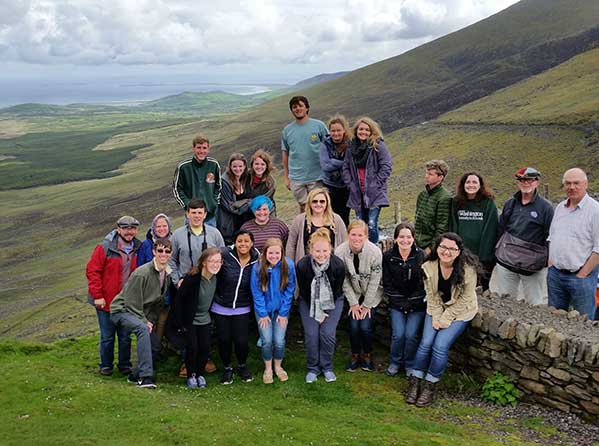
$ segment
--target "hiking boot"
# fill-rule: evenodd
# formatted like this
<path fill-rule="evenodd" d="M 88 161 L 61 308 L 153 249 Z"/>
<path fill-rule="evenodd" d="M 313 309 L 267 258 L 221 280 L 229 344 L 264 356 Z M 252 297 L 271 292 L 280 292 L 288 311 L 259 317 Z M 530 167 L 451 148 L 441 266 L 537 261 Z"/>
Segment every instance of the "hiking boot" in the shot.
<path fill-rule="evenodd" d="M 205 366 L 205 373 L 209 374 L 214 373 L 217 369 L 217 367 L 212 359 L 208 359 Z"/>
<path fill-rule="evenodd" d="M 331 382 L 335 382 L 337 378 L 336 377 L 335 373 L 332 371 L 326 371 L 322 374 L 324 374 L 325 382 L 329 383 Z"/>
<path fill-rule="evenodd" d="M 308 384 L 310 384 L 316 382 L 318 378 L 318 376 L 316 373 L 312 372 L 308 372 L 305 378 L 305 382 Z"/>
<path fill-rule="evenodd" d="M 157 387 L 152 377 L 143 377 L 139 382 L 136 387 L 143 388 L 154 389 Z"/>
<path fill-rule="evenodd" d="M 371 372 L 375 371 L 374 365 L 370 353 L 365 353 L 362 358 L 361 369 L 364 371 Z"/>
<path fill-rule="evenodd" d="M 221 384 L 226 385 L 232 384 L 233 380 L 233 368 L 231 367 L 225 367 L 225 368 L 221 375 L 220 380 Z"/>
<path fill-rule="evenodd" d="M 200 375 L 200 376 L 197 377 L 197 387 L 200 388 L 206 388 L 207 386 L 207 385 L 206 381 L 204 377 Z"/>
<path fill-rule="evenodd" d="M 411 375 L 409 378 L 409 385 L 406 394 L 405 402 L 408 404 L 415 404 L 418 398 L 418 394 L 420 382 L 420 379 L 415 376 Z"/>
<path fill-rule="evenodd" d="M 237 368 L 237 373 L 240 377 L 243 382 L 249 382 L 253 381 L 253 377 L 249 369 L 246 364 L 242 364 L 244 365 L 239 365 Z"/>
<path fill-rule="evenodd" d="M 360 355 L 358 354 L 352 354 L 352 357 L 345 370 L 349 372 L 353 372 L 357 371 L 360 367 L 361 362 Z"/>
<path fill-rule="evenodd" d="M 198 383 L 195 374 L 191 374 L 193 375 L 189 378 L 187 380 L 186 384 L 188 389 L 195 389 L 198 387 Z"/>
<path fill-rule="evenodd" d="M 104 376 L 111 376 L 113 372 L 113 369 L 108 367 L 102 367 L 99 369 L 99 373 Z"/>
<path fill-rule="evenodd" d="M 186 378 L 187 378 L 187 370 L 185 364 L 186 363 L 183 363 L 180 368 L 179 373 L 179 377 Z"/>
<path fill-rule="evenodd" d="M 385 373 L 385 375 L 392 377 L 397 376 L 399 373 L 399 366 L 394 364 L 390 364 L 386 370 Z"/>
<path fill-rule="evenodd" d="M 416 402 L 416 407 L 426 407 L 431 405 L 433 401 L 434 397 L 434 383 L 424 380 L 421 391 L 419 396 Z"/>

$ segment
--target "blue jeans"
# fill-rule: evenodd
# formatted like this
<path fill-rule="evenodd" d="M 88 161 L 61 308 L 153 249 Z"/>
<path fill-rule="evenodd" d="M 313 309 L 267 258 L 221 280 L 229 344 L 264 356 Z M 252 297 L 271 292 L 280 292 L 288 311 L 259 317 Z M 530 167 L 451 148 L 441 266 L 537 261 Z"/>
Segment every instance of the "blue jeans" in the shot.
<path fill-rule="evenodd" d="M 134 315 L 128 312 L 115 313 L 110 316 L 112 321 L 118 328 L 122 328 L 135 334 L 136 338 L 137 366 L 133 371 L 133 375 L 141 378 L 148 377 L 152 377 L 154 372 L 153 367 L 153 359 L 158 357 L 160 350 L 160 341 L 154 330 L 150 333 L 147 324 Z"/>
<path fill-rule="evenodd" d="M 413 370 L 411 374 L 416 377 L 434 383 L 438 382 L 447 367 L 449 350 L 453 344 L 469 325 L 470 321 L 453 321 L 448 328 L 441 329 L 437 330 L 432 327 L 432 317 L 427 314 L 425 318 L 423 336 L 416 353 Z"/>
<path fill-rule="evenodd" d="M 590 320 L 594 320 L 596 309 L 597 309 L 595 296 L 597 284 L 597 276 L 599 269 L 599 265 L 585 278 L 579 278 L 573 273 L 565 273 L 552 266 L 549 268 L 547 276 L 548 300 L 548 305 L 552 306 L 558 309 L 568 310 L 570 305 L 581 314 L 587 314 Z"/>
<path fill-rule="evenodd" d="M 261 343 L 262 359 L 265 361 L 269 361 L 273 359 L 273 355 L 275 360 L 282 360 L 284 357 L 286 340 L 285 340 L 287 325 L 283 328 L 276 320 L 278 314 L 275 313 L 270 322 L 265 328 L 258 327 Z M 255 315 L 257 322 L 260 318 L 258 314 Z"/>
<path fill-rule="evenodd" d="M 371 308 L 371 316 L 360 320 L 355 320 L 350 314 L 349 321 L 349 334 L 351 350 L 352 354 L 359 354 L 363 353 L 368 354 L 372 353 L 372 340 L 373 336 L 372 325 L 372 319 L 375 313 L 375 308 Z"/>
<path fill-rule="evenodd" d="M 423 311 L 406 313 L 392 308 L 390 313 L 391 319 L 392 336 L 391 345 L 391 364 L 396 366 L 400 369 L 405 369 L 408 374 L 413 370 L 415 356 L 419 345 L 422 334 L 423 323 L 426 313 Z"/>
<path fill-rule="evenodd" d="M 356 212 L 356 217 L 366 222 L 368 226 L 368 238 L 371 242 L 376 244 L 379 240 L 379 236 L 378 221 L 380 212 L 380 208 L 361 208 L 361 210 Z"/>
<path fill-rule="evenodd" d="M 129 331 L 121 327 L 116 327 L 110 318 L 110 313 L 100 310 L 96 308 L 100 332 L 100 368 L 113 369 L 115 335 L 118 335 L 118 369 L 121 370 L 127 368 L 131 368 L 131 340 Z"/>

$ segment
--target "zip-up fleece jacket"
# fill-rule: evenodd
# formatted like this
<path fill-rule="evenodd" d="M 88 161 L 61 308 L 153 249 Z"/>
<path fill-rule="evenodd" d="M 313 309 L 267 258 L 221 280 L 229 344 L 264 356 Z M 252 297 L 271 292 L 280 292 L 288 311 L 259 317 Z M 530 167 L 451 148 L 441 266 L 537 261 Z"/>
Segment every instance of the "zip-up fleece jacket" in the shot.
<path fill-rule="evenodd" d="M 296 278 L 295 269 L 292 259 L 286 258 L 277 263 L 274 267 L 269 268 L 269 281 L 267 290 L 264 292 L 260 286 L 259 275 L 261 265 L 258 261 L 252 269 L 251 282 L 251 289 L 253 297 L 254 307 L 256 314 L 261 318 L 268 316 L 273 320 L 275 313 L 283 317 L 288 317 L 290 311 L 296 284 Z M 286 261 L 288 266 L 288 282 L 286 287 L 282 290 L 280 289 L 281 265 L 281 261 Z"/>
<path fill-rule="evenodd" d="M 448 231 L 451 200 L 449 192 L 440 184 L 431 189 L 427 185 L 424 191 L 419 194 L 417 199 L 415 221 L 416 240 L 417 246 L 423 249 L 431 247 L 436 236 Z"/>
<path fill-rule="evenodd" d="M 99 310 L 110 312 L 110 307 L 114 297 L 122 290 L 122 260 L 121 255 L 118 250 L 118 232 L 114 230 L 106 236 L 106 237 L 100 244 L 96 246 L 86 266 L 86 275 L 88 283 L 88 302 L 93 305 L 95 299 L 104 299 L 106 304 L 104 308 L 96 307 Z M 137 262 L 136 254 L 139 248 L 141 243 L 138 239 L 134 238 L 133 256 L 131 263 L 131 271 L 135 270 Z"/>
<path fill-rule="evenodd" d="M 149 321 L 156 324 L 160 312 L 163 306 L 169 283 L 168 275 L 171 269 L 167 266 L 165 279 L 162 286 L 160 284 L 160 274 L 155 265 L 154 260 L 141 266 L 134 271 L 120 293 L 115 296 L 111 306 L 111 314 L 123 312 L 128 312 L 139 318 L 145 323 Z"/>
<path fill-rule="evenodd" d="M 400 255 L 398 246 L 395 242 L 392 248 L 383 254 L 383 285 L 384 293 L 388 300 L 391 308 L 405 313 L 416 312 L 423 312 L 426 308 L 426 294 L 424 288 L 422 265 L 424 261 L 424 252 L 414 244 L 406 261 Z"/>
<path fill-rule="evenodd" d="M 214 301 L 223 307 L 234 308 L 238 308 L 247 307 L 252 305 L 251 279 L 251 274 L 253 266 L 258 261 L 259 255 L 257 249 L 252 249 L 250 261 L 243 267 L 240 262 L 235 247 L 226 247 L 221 249 L 221 254 L 223 259 L 223 263 L 218 274 L 218 283 Z"/>
<path fill-rule="evenodd" d="M 339 159 L 335 157 L 336 151 L 335 145 L 333 142 L 331 136 L 327 136 L 320 146 L 320 162 L 322 173 L 322 180 L 325 185 L 340 188 L 347 188 L 343 178 L 342 174 L 344 159 Z"/>
<path fill-rule="evenodd" d="M 342 259 L 345 264 L 345 277 L 343 285 L 344 294 L 350 306 L 359 304 L 360 298 L 364 297 L 362 304 L 368 308 L 374 308 L 379 304 L 382 298 L 382 290 L 381 286 L 382 272 L 382 254 L 378 246 L 367 240 L 364 245 L 361 252 L 357 254 L 359 259 L 359 271 L 355 271 L 354 260 L 355 255 L 349 246 L 349 241 L 343 243 L 335 249 L 335 255 Z"/>
<path fill-rule="evenodd" d="M 173 185 L 173 193 L 176 200 L 183 209 L 187 209 L 187 205 L 192 198 L 202 199 L 206 204 L 208 213 L 206 218 L 210 219 L 214 217 L 220 200 L 221 186 L 221 170 L 218 162 L 215 158 L 208 157 L 201 163 L 194 157 L 180 163 L 175 170 Z"/>

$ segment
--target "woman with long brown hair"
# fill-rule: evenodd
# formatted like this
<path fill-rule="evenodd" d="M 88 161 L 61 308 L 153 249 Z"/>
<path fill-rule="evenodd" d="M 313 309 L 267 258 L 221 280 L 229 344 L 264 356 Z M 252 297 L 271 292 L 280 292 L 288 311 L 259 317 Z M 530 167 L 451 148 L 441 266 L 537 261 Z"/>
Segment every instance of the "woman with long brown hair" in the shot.
<path fill-rule="evenodd" d="M 226 245 L 232 244 L 232 235 L 250 218 L 247 213 L 248 197 L 248 176 L 247 162 L 244 155 L 240 153 L 233 153 L 229 158 L 227 168 L 222 177 L 222 186 L 219 206 L 217 210 L 217 227 L 221 233 Z"/>

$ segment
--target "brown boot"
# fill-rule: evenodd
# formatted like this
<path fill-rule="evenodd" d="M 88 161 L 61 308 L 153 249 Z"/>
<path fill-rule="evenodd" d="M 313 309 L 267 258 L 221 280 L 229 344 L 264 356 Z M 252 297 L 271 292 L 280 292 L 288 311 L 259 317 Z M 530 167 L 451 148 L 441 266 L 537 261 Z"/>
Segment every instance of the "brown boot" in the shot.
<path fill-rule="evenodd" d="M 217 368 L 213 360 L 212 359 L 208 359 L 205 366 L 205 373 L 209 374 L 214 373 L 217 369 Z"/>
<path fill-rule="evenodd" d="M 420 394 L 416 402 L 416 407 L 426 407 L 431 405 L 433 401 L 434 397 L 434 386 L 435 384 L 428 381 L 424 380 Z"/>
<path fill-rule="evenodd" d="M 409 386 L 406 395 L 405 402 L 408 404 L 415 404 L 418 398 L 419 385 L 421 380 L 415 376 L 411 375 L 409 378 Z"/>

